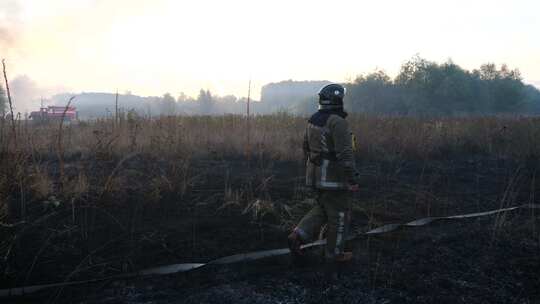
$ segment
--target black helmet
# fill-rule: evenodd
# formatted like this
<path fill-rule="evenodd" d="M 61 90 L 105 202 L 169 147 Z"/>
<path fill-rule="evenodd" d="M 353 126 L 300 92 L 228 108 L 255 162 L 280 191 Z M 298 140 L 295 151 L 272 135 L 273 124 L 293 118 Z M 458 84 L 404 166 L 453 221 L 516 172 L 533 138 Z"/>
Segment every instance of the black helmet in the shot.
<path fill-rule="evenodd" d="M 345 95 L 346 91 L 342 85 L 338 84 L 328 84 L 321 88 L 318 94 L 319 96 L 319 104 L 321 109 L 334 109 L 343 107 L 343 99 Z"/>

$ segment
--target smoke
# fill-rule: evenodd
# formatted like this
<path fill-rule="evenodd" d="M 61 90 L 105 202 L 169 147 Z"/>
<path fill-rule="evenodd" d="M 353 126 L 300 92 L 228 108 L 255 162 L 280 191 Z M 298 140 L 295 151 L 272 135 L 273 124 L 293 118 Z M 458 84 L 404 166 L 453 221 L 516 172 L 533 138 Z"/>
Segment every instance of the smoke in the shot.
<path fill-rule="evenodd" d="M 24 76 L 19 76 L 10 81 L 10 88 L 13 100 L 14 106 L 14 111 L 23 113 L 30 111 L 35 108 L 39 106 L 40 100 L 40 89 L 36 83 L 27 76 L 23 75 Z"/>
<path fill-rule="evenodd" d="M 21 8 L 18 0 L 1 0 L 0 3 L 0 56 L 4 56 L 12 49 L 16 46 L 17 42 L 17 38 L 20 28 L 21 23 L 20 18 L 21 12 Z"/>
<path fill-rule="evenodd" d="M 23 19 L 22 0 L 0 0 L 0 59 L 7 58 L 20 55 L 19 52 L 21 48 L 19 37 L 23 34 L 24 26 Z M 19 113 L 23 114 L 27 112 L 38 110 L 42 98 L 46 98 L 56 93 L 60 92 L 63 88 L 50 88 L 41 86 L 38 84 L 27 75 L 16 75 L 9 79 L 10 89 L 15 113 Z M 4 87 L 3 80 L 0 85 Z"/>
<path fill-rule="evenodd" d="M 0 25 L 0 48 L 4 50 L 8 49 L 10 46 L 14 44 L 14 40 L 10 33 L 9 29 L 4 26 Z"/>
<path fill-rule="evenodd" d="M 22 75 L 16 77 L 10 81 L 10 90 L 12 95 L 14 106 L 14 111 L 16 112 L 25 113 L 37 110 L 39 109 L 42 98 L 47 105 L 47 98 L 53 95 L 66 90 L 66 88 L 60 87 L 55 88 L 53 87 L 43 87 L 37 84 L 36 82 L 26 75 Z"/>

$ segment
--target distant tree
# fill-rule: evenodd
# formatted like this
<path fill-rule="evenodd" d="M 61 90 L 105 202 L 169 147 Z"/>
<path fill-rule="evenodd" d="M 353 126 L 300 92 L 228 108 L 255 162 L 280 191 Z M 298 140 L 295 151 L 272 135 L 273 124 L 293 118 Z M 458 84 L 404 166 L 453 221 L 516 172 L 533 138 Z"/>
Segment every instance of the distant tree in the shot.
<path fill-rule="evenodd" d="M 226 95 L 221 97 L 216 101 L 226 103 L 232 104 L 230 103 L 235 103 L 239 100 L 238 99 L 236 96 L 232 95 Z"/>
<path fill-rule="evenodd" d="M 430 91 L 427 91 L 427 98 L 433 101 L 429 110 L 435 113 L 447 115 L 466 113 L 473 113 L 477 111 L 481 108 L 480 99 L 474 88 L 471 74 L 449 60 L 444 64 L 432 66 L 433 72 L 437 75 L 430 80 L 434 82 L 430 86 Z"/>
<path fill-rule="evenodd" d="M 493 88 L 493 102 L 492 107 L 495 112 L 513 112 L 521 110 L 524 106 L 525 99 L 526 95 L 524 90 L 525 86 L 521 80 L 522 79 L 517 79 L 513 76 L 503 77 L 504 78 L 499 79 Z"/>
<path fill-rule="evenodd" d="M 432 65 L 436 64 L 427 60 L 422 58 L 417 55 L 416 54 L 413 58 L 404 63 L 401 67 L 400 72 L 396 77 L 395 82 L 399 85 L 408 85 L 406 86 L 421 85 L 427 82 L 427 72 Z"/>
<path fill-rule="evenodd" d="M 159 102 L 160 103 L 159 110 L 161 115 L 175 115 L 176 113 L 176 101 L 174 97 L 169 93 L 165 93 Z"/>
<path fill-rule="evenodd" d="M 491 81 L 495 80 L 499 78 L 499 73 L 495 64 L 493 63 L 482 64 L 478 72 L 478 76 L 479 75 L 481 80 L 490 81 Z"/>
<path fill-rule="evenodd" d="M 403 65 L 400 73 L 396 79 L 396 83 L 404 89 L 404 93 L 413 112 L 426 114 L 447 115 L 459 114 L 519 112 L 522 108 L 524 99 L 524 87 L 518 70 L 510 70 L 504 64 L 499 71 L 496 65 L 491 63 L 482 65 L 479 70 L 475 70 L 471 73 L 454 64 L 451 60 L 443 64 L 439 64 L 416 57 Z"/>
<path fill-rule="evenodd" d="M 214 104 L 215 103 L 211 93 L 209 90 L 205 90 L 201 89 L 198 96 L 197 101 L 199 105 L 199 108 L 200 114 L 210 114 L 213 112 Z"/>
<path fill-rule="evenodd" d="M 379 114 L 435 115 L 462 115 L 486 113 L 491 114 L 517 112 L 522 112 L 526 109 L 540 109 L 540 105 L 536 106 L 536 96 L 534 88 L 526 88 L 522 81 L 519 71 L 510 69 L 504 64 L 499 70 L 495 64 L 490 63 L 482 65 L 479 70 L 468 71 L 455 64 L 451 59 L 444 63 L 440 64 L 416 56 L 402 65 L 399 73 L 394 80 L 381 71 L 359 76 L 353 81 L 346 84 L 348 92 L 345 104 L 349 111 Z"/>
<path fill-rule="evenodd" d="M 540 114 L 540 90 L 539 90 L 535 87 L 531 85 L 527 85 L 524 89 L 524 103 L 523 105 L 524 111 L 529 113 Z"/>
<path fill-rule="evenodd" d="M 518 112 L 526 108 L 526 100 L 527 94 L 519 70 L 510 70 L 504 63 L 499 70 L 496 65 L 492 63 L 488 63 L 481 66 L 479 70 L 473 71 L 473 74 L 482 81 L 481 88 L 483 91 L 484 103 L 486 106 L 486 111 L 493 113 Z"/>
<path fill-rule="evenodd" d="M 181 103 L 193 101 L 193 98 L 187 95 L 183 92 L 180 92 L 180 93 L 176 100 L 177 100 L 178 103 Z"/>
<path fill-rule="evenodd" d="M 370 74 L 358 76 L 352 83 L 346 84 L 347 92 L 345 103 L 346 108 L 351 112 L 374 113 L 380 114 L 385 113 L 394 113 L 394 114 L 406 112 L 404 108 L 394 85 L 390 77 L 383 71 L 377 71 Z"/>
<path fill-rule="evenodd" d="M 429 95 L 432 89 L 431 86 L 436 76 L 434 72 L 434 67 L 436 64 L 420 57 L 417 55 L 402 65 L 400 71 L 395 80 L 395 84 L 401 92 L 402 97 L 408 113 L 415 114 L 422 114 L 432 112 Z"/>

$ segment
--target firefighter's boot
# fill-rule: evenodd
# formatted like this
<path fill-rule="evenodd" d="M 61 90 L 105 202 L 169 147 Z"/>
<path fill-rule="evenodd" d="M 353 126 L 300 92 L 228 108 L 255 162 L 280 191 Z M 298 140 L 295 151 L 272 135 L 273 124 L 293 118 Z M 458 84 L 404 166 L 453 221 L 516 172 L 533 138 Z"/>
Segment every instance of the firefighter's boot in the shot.
<path fill-rule="evenodd" d="M 304 256 L 304 252 L 302 248 L 300 247 L 302 246 L 303 242 L 299 234 L 296 230 L 294 230 L 289 234 L 288 239 L 288 244 L 293 262 L 297 262 Z"/>

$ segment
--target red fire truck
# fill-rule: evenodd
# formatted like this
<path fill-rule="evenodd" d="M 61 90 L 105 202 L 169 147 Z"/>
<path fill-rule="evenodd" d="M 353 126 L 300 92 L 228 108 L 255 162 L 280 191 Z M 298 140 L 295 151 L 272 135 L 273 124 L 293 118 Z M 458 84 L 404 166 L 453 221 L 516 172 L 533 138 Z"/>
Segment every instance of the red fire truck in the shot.
<path fill-rule="evenodd" d="M 65 121 L 71 121 L 77 119 L 77 113 L 76 108 L 71 106 L 67 108 L 63 106 L 50 106 L 46 107 L 41 107 L 39 111 L 31 111 L 29 118 L 35 121 L 42 121 L 61 120 L 63 116 Z"/>

